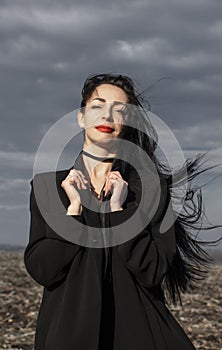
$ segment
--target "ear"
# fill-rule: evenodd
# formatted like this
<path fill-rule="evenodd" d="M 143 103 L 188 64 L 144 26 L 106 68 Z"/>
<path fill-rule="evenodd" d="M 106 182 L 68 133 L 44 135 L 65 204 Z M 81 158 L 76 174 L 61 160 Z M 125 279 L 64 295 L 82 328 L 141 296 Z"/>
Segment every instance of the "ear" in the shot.
<path fill-rule="evenodd" d="M 77 116 L 78 123 L 80 127 L 80 128 L 84 128 L 85 127 L 84 116 L 82 112 L 78 111 Z"/>

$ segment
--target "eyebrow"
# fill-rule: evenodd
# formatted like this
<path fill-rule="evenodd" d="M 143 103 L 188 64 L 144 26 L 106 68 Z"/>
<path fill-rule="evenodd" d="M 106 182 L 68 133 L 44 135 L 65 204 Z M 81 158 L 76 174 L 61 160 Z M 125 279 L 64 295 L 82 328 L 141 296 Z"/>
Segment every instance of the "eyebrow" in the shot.
<path fill-rule="evenodd" d="M 98 100 L 102 102 L 106 102 L 106 100 L 102 98 L 94 98 L 93 101 L 96 100 Z M 118 101 L 112 101 L 116 104 L 120 104 L 125 106 L 125 103 Z"/>

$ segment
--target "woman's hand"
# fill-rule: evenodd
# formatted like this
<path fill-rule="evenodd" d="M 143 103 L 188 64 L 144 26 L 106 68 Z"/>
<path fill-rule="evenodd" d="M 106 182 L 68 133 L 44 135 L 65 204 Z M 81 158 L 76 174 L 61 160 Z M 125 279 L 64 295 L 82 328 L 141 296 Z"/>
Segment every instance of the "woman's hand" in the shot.
<path fill-rule="evenodd" d="M 110 205 L 111 211 L 122 210 L 124 209 L 121 206 L 124 202 L 127 196 L 128 190 L 127 188 L 128 184 L 122 177 L 119 171 L 111 171 L 113 172 L 108 172 L 106 178 L 106 183 L 104 188 L 105 192 L 105 197 L 109 191 L 111 192 Z"/>
<path fill-rule="evenodd" d="M 81 201 L 79 193 L 75 187 L 74 184 L 76 184 L 79 190 L 80 189 L 86 189 L 85 183 L 87 183 L 88 182 L 83 174 L 80 170 L 72 169 L 71 168 L 70 172 L 66 178 L 62 181 L 61 186 L 65 191 L 70 201 L 70 205 L 68 209 L 68 213 L 71 215 L 79 214 L 81 207 Z"/>

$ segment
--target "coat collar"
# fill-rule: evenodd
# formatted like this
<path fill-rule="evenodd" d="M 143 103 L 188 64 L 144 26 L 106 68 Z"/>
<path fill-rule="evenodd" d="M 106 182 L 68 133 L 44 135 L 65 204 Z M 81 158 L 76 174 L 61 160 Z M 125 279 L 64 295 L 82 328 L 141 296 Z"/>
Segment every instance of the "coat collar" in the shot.
<path fill-rule="evenodd" d="M 90 178 L 87 170 L 83 160 L 82 149 L 77 156 L 75 160 L 73 165 L 68 169 L 56 172 L 56 182 L 57 190 L 59 194 L 61 200 L 65 208 L 67 209 L 70 203 L 69 199 L 65 192 L 61 187 L 61 182 L 66 178 L 70 171 L 70 170 L 75 169 L 81 170 L 88 182 L 86 185 L 90 190 Z M 111 171 L 114 171 L 115 169 L 114 163 L 113 165 L 112 163 Z"/>

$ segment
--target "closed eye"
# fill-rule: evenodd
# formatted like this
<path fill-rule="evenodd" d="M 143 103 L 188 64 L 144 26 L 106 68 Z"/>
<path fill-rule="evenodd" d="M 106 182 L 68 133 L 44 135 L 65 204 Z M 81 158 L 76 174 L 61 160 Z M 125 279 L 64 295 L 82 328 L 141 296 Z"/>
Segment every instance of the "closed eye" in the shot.
<path fill-rule="evenodd" d="M 123 115 L 125 115 L 126 112 L 122 109 L 118 110 L 120 109 L 115 109 L 114 111 Z"/>
<path fill-rule="evenodd" d="M 100 108 L 102 108 L 102 106 L 98 105 L 94 105 L 90 107 L 93 109 Z"/>
<path fill-rule="evenodd" d="M 127 112 L 123 109 L 114 109 L 113 112 L 120 113 L 120 114 L 125 115 L 126 113 Z M 101 105 L 93 105 L 92 104 L 91 109 L 101 109 L 104 107 Z"/>

